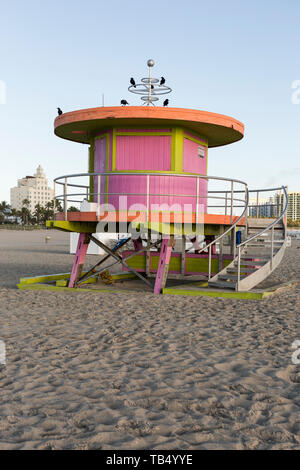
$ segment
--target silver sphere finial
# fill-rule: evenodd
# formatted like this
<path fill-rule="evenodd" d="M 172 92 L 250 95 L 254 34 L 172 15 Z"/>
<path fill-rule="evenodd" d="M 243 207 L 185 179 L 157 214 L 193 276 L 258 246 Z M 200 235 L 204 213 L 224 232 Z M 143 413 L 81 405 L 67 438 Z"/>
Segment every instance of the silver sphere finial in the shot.
<path fill-rule="evenodd" d="M 152 67 L 156 64 L 155 63 L 153 59 L 149 59 L 147 62 L 148 67 Z"/>

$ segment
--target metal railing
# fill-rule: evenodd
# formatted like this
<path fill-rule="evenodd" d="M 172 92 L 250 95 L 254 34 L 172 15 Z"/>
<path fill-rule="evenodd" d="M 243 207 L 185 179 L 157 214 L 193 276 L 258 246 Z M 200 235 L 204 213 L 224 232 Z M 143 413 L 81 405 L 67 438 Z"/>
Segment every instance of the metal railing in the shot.
<path fill-rule="evenodd" d="M 286 229 L 288 200 L 288 196 L 287 191 L 285 186 L 277 188 L 272 188 L 272 191 L 280 191 L 280 205 L 278 209 L 278 213 L 280 211 L 279 215 L 268 225 L 242 242 L 237 245 L 237 283 L 236 290 L 239 290 L 241 267 L 241 254 L 243 249 L 246 248 L 249 243 L 262 237 L 266 233 L 271 231 L 270 248 L 270 270 L 272 271 L 273 267 L 274 249 L 274 244 L 276 240 L 274 240 L 274 228 L 281 220 L 283 224 L 284 236 L 284 240 L 279 240 L 285 242 L 286 234 Z M 269 191 L 265 189 L 259 190 L 253 190 L 250 192 L 258 192 Z M 283 194 L 285 199 L 284 204 L 281 195 L 281 191 Z"/>
<path fill-rule="evenodd" d="M 144 196 L 146 200 L 146 219 L 149 220 L 150 206 L 150 197 L 166 197 L 174 198 L 178 197 L 195 199 L 196 203 L 196 223 L 199 223 L 199 201 L 205 199 L 212 201 L 224 201 L 224 205 L 212 204 L 206 205 L 207 209 L 224 209 L 223 213 L 230 216 L 230 222 L 233 223 L 235 218 L 234 209 L 242 210 L 242 215 L 239 219 L 246 213 L 246 208 L 248 204 L 248 193 L 247 184 L 240 180 L 221 177 L 194 174 L 160 173 L 144 172 L 146 173 L 118 172 L 92 172 L 88 173 L 83 173 L 66 175 L 58 177 L 54 180 L 54 199 L 63 203 L 63 212 L 67 221 L 68 203 L 80 203 L 84 199 L 92 201 L 96 197 L 99 202 L 102 196 L 135 196 L 139 197 Z M 196 179 L 196 194 L 174 193 L 156 193 L 150 192 L 150 177 L 161 177 L 167 177 Z M 119 176 L 126 177 L 146 176 L 145 192 L 111 192 L 101 191 L 102 177 L 106 182 L 106 178 L 111 176 L 115 177 Z M 200 181 L 210 181 L 226 183 L 230 183 L 230 189 L 222 191 L 216 190 L 203 191 L 200 187 Z M 93 177 L 97 182 L 97 191 L 91 191 L 90 184 L 86 185 L 82 184 L 70 183 L 70 178 L 74 182 L 74 178 L 88 178 L 90 182 Z M 63 194 L 55 195 L 57 184 L 63 187 Z M 69 188 L 78 188 L 84 190 L 80 192 L 69 192 Z M 236 190 L 234 185 L 242 185 L 244 190 Z M 238 194 L 244 194 L 244 198 L 236 197 Z M 80 195 L 81 199 L 77 199 Z"/>

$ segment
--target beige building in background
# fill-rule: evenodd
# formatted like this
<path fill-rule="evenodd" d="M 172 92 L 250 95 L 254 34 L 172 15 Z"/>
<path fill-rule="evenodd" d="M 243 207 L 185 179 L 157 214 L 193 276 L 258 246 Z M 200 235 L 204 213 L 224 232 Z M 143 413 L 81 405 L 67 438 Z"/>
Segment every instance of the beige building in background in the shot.
<path fill-rule="evenodd" d="M 18 180 L 18 185 L 10 189 L 10 204 L 13 209 L 20 210 L 24 205 L 22 200 L 27 199 L 31 202 L 28 208 L 30 212 L 34 212 L 35 206 L 38 203 L 43 206 L 48 202 L 52 200 L 54 195 L 53 191 L 48 184 L 48 181 L 41 165 L 39 165 L 34 176 L 27 176 L 23 178 Z"/>

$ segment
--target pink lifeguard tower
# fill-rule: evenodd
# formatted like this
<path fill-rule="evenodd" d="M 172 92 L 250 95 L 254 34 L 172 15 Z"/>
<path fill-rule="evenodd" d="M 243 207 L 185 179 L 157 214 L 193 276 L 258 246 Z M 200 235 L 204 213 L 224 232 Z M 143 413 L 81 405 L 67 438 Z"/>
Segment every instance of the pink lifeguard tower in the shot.
<path fill-rule="evenodd" d="M 174 287 L 165 285 L 168 279 L 195 281 L 213 295 L 223 295 L 227 292 L 248 291 L 268 276 L 279 263 L 284 253 L 286 233 L 285 219 L 287 200 L 285 187 L 275 188 L 281 195 L 275 204 L 273 214 L 263 219 L 258 215 L 260 189 L 250 192 L 256 195 L 256 215 L 249 208 L 249 191 L 244 181 L 207 175 L 208 149 L 234 143 L 243 138 L 245 125 L 232 117 L 203 111 L 156 105 L 160 96 L 171 91 L 164 80 L 151 77 L 154 61 L 148 60 L 149 76 L 130 86 L 129 91 L 142 95 L 142 106 L 99 107 L 64 113 L 56 118 L 54 124 L 55 134 L 61 138 L 89 145 L 88 173 L 64 175 L 55 179 L 56 198 L 63 202 L 63 212 L 57 212 L 53 220 L 47 222 L 48 227 L 80 234 L 71 272 L 66 282 L 69 289 L 78 288 L 92 278 L 97 279 L 103 270 L 103 259 L 85 273 L 83 267 L 88 245 L 91 241 L 101 247 L 109 256 L 121 264 L 124 276 L 138 278 L 155 293 L 173 293 Z M 95 237 L 95 233 L 122 232 L 128 234 L 111 248 Z M 79 212 L 68 212 L 68 206 L 80 203 Z M 131 239 L 135 248 L 124 250 Z M 175 293 L 187 293 L 183 287 Z M 202 281 L 207 278 L 206 287 Z"/>

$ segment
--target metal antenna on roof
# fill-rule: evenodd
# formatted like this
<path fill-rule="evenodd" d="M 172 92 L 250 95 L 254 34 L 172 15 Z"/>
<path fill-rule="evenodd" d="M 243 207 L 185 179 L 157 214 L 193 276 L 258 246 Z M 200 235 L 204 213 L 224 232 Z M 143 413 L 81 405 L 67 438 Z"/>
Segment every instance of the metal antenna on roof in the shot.
<path fill-rule="evenodd" d="M 142 78 L 141 81 L 143 83 L 137 83 L 128 87 L 128 90 L 133 93 L 141 95 L 141 99 L 144 103 L 142 104 L 148 106 L 150 105 L 155 106 L 154 102 L 159 101 L 159 95 L 164 95 L 171 92 L 172 90 L 171 88 L 165 85 L 165 80 L 162 76 L 161 80 L 156 78 L 152 77 L 152 67 L 155 65 L 154 60 L 150 59 L 146 62 L 149 68 L 149 74 L 148 78 Z"/>

